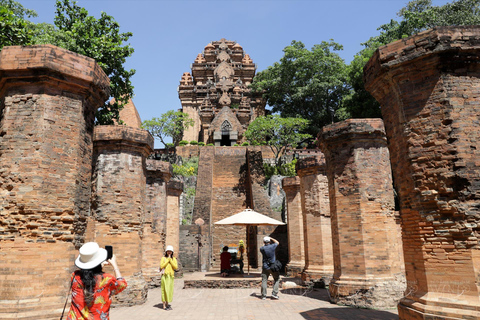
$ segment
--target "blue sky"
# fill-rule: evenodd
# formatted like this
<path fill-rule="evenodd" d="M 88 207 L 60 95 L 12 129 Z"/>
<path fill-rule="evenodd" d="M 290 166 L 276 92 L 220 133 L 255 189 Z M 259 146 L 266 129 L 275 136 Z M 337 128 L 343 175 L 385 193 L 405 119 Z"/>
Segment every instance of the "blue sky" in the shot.
<path fill-rule="evenodd" d="M 269 0 L 263 1 L 245 0 L 241 1 L 227 0 L 208 1 L 204 0 L 78 0 L 78 5 L 85 7 L 92 16 L 99 17 L 101 10 L 113 16 L 120 25 L 122 32 L 133 32 L 133 37 L 129 40 L 136 52 L 127 61 L 127 68 L 136 69 L 136 74 L 132 80 L 135 90 L 134 102 L 143 121 L 158 116 L 168 110 L 181 108 L 177 92 L 177 88 L 183 72 L 190 71 L 190 65 L 208 43 L 223 38 L 237 41 L 251 57 L 257 65 L 257 72 L 265 69 L 281 58 L 283 54 L 282 50 L 294 40 L 302 41 L 308 49 L 318 43 L 332 39 L 345 47 L 339 54 L 346 62 L 350 62 L 355 54 L 362 49 L 361 43 L 378 34 L 377 28 L 393 19 L 398 19 L 396 13 L 409 1 L 405 0 L 301 0 L 293 1 Z M 27 8 L 36 10 L 39 16 L 32 21 L 53 23 L 55 11 L 55 0 L 18 0 Z M 444 5 L 448 0 L 433 0 L 433 5 Z"/>

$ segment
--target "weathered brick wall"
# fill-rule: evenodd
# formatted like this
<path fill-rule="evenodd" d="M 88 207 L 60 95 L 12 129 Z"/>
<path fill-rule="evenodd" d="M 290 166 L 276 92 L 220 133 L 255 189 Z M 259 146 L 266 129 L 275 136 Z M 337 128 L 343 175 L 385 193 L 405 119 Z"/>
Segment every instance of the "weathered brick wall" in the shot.
<path fill-rule="evenodd" d="M 401 319 L 429 319 L 434 317 L 445 319 L 480 319 L 479 284 L 480 275 L 479 232 L 480 168 L 478 159 L 480 155 L 480 130 L 478 121 L 480 89 L 480 28 L 476 26 L 464 27 L 439 27 L 379 48 L 366 66 L 364 75 L 366 87 L 381 104 L 391 156 L 394 179 L 399 195 L 407 285 L 406 297 L 399 303 L 399 315 Z"/>
<path fill-rule="evenodd" d="M 146 159 L 153 149 L 153 138 L 146 130 L 123 126 L 95 126 L 93 163 L 95 168 L 92 180 L 93 199 L 92 204 L 92 215 L 95 223 L 94 230 L 95 238 L 89 240 L 98 242 L 101 246 L 106 245 L 113 245 L 115 254 L 117 255 L 119 267 L 129 283 L 128 288 L 116 297 L 119 305 L 129 305 L 143 303 L 146 298 L 146 284 L 142 272 L 142 242 L 146 193 Z"/>
<path fill-rule="evenodd" d="M 202 255 L 202 248 L 209 247 L 209 237 L 203 235 L 209 235 L 204 231 L 207 230 L 206 226 L 188 225 L 180 225 L 180 240 L 179 255 L 182 259 L 182 266 L 185 271 L 207 271 L 207 267 L 209 264 L 209 255 Z"/>
<path fill-rule="evenodd" d="M 214 171 L 212 184 L 211 203 L 211 223 L 213 223 L 240 212 L 248 206 L 246 199 L 246 181 L 247 171 L 246 148 L 230 147 L 216 147 L 213 162 Z M 246 238 L 246 228 L 242 226 L 218 226 L 212 225 L 212 241 L 213 269 L 220 269 L 220 255 L 222 247 L 231 243 L 238 244 L 239 240 Z M 245 263 L 245 269 L 248 264 Z"/>
<path fill-rule="evenodd" d="M 212 188 L 213 170 L 213 162 L 215 155 L 215 147 L 206 147 L 206 146 L 200 149 L 199 164 L 197 178 L 197 186 L 192 220 L 194 221 L 200 218 L 204 220 L 206 225 L 210 225 L 211 205 Z"/>
<path fill-rule="evenodd" d="M 66 296 L 76 250 L 83 240 L 86 216 L 89 211 L 93 124 L 95 111 L 108 97 L 109 80 L 94 60 L 50 45 L 23 47 L 4 47 L 0 53 L 0 238 L 0 314 L 0 318 L 35 319 L 49 319 L 58 318 Z"/>
<path fill-rule="evenodd" d="M 250 203 L 249 207 L 260 213 L 282 222 L 282 212 L 276 212 L 272 210 L 267 191 L 264 186 L 266 180 L 263 165 L 262 151 L 252 147 L 247 147 L 247 151 L 246 155 L 248 168 L 245 172 L 245 177 L 247 189 L 247 203 Z M 257 228 L 257 247 L 250 245 L 250 250 L 256 253 L 257 263 L 250 261 L 251 266 L 260 265 L 262 260 L 262 256 L 259 249 L 263 244 L 263 238 L 268 235 L 279 241 L 279 245 L 276 250 L 276 258 L 282 262 L 284 267 L 288 261 L 288 236 L 285 227 L 266 226 Z"/>
<path fill-rule="evenodd" d="M 329 189 L 332 224 L 334 267 L 334 275 L 329 287 L 331 300 L 339 304 L 374 308 L 395 307 L 405 291 L 405 280 L 400 266 L 397 247 L 398 238 L 396 232 L 394 196 L 388 148 L 382 119 L 351 119 L 324 127 L 319 136 L 320 145 L 325 155 Z"/>
<path fill-rule="evenodd" d="M 178 258 L 179 240 L 179 228 L 180 224 L 179 215 L 179 198 L 183 190 L 183 183 L 179 182 L 180 181 L 170 180 L 167 186 L 167 210 L 166 233 L 166 237 L 165 244 L 173 246 Z"/>
<path fill-rule="evenodd" d="M 328 193 L 328 185 L 324 157 L 322 153 L 320 156 L 299 159 L 297 163 L 297 173 L 300 178 L 300 186 L 302 201 L 302 210 L 304 231 L 305 251 L 305 269 L 302 275 L 303 281 L 308 282 L 313 281 L 328 284 L 333 276 L 333 259 L 332 240 L 330 211 Z"/>
<path fill-rule="evenodd" d="M 158 274 L 160 259 L 164 252 L 166 233 L 166 220 L 167 214 L 166 210 L 167 198 L 167 184 L 173 174 L 173 169 L 171 163 L 155 160 L 146 160 L 147 177 L 146 178 L 146 199 L 145 206 L 144 227 L 142 241 L 142 272 L 150 288 L 160 286 L 160 282 L 161 278 Z"/>
<path fill-rule="evenodd" d="M 294 277 L 301 277 L 301 274 L 305 266 L 304 231 L 302 209 L 302 204 L 300 190 L 300 178 L 298 177 L 287 177 L 283 179 L 282 183 L 286 196 L 287 217 L 289 257 L 289 261 L 286 268 L 287 272 L 287 275 Z"/>

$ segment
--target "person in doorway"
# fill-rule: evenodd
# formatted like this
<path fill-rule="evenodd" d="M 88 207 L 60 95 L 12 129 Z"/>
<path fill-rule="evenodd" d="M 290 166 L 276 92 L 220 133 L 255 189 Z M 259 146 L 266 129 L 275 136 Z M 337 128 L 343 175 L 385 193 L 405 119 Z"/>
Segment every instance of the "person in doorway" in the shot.
<path fill-rule="evenodd" d="M 232 253 L 228 252 L 229 247 L 228 246 L 224 246 L 222 251 L 223 251 L 220 256 L 221 264 L 221 273 L 222 277 L 225 277 L 229 275 L 231 268 L 231 254 Z"/>
<path fill-rule="evenodd" d="M 168 245 L 166 249 L 164 257 L 162 257 L 160 264 L 160 270 L 165 269 L 161 278 L 161 288 L 163 307 L 164 310 L 173 310 L 170 304 L 173 298 L 174 284 L 174 271 L 178 269 L 178 264 L 176 259 L 173 255 L 174 251 L 172 245 Z"/>
<path fill-rule="evenodd" d="M 79 249 L 79 255 L 75 261 L 75 265 L 80 269 L 74 272 L 71 279 L 71 306 L 66 319 L 71 320 L 87 319 L 90 320 L 108 320 L 110 307 L 112 302 L 112 296 L 118 294 L 127 287 L 127 283 L 120 273 L 116 260 L 116 256 L 114 254 L 111 259 L 107 260 L 107 252 L 104 248 L 100 248 L 98 244 L 94 242 L 87 242 Z M 102 269 L 102 263 L 113 266 L 115 276 L 108 273 L 104 273 Z"/>
<path fill-rule="evenodd" d="M 270 265 L 274 263 L 276 259 L 275 250 L 280 242 L 270 237 L 266 236 L 263 241 L 264 241 L 264 245 L 260 249 L 263 258 L 262 265 L 262 277 L 261 292 L 262 300 L 266 300 L 268 278 L 270 274 L 273 276 L 274 282 L 272 294 L 272 299 L 279 299 L 278 293 L 279 291 L 279 271 L 275 272 L 271 270 Z"/>

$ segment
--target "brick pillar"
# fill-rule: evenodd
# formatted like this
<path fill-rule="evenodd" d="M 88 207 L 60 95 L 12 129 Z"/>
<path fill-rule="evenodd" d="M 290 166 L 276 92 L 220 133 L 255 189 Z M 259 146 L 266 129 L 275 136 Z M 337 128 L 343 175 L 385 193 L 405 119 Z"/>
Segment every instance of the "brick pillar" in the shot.
<path fill-rule="evenodd" d="M 480 112 L 480 28 L 476 26 L 459 27 L 439 27 L 379 48 L 365 67 L 364 76 L 366 87 L 381 104 L 388 139 L 395 182 L 399 195 L 407 285 L 406 296 L 399 304 L 399 319 L 480 319 L 479 281 L 480 275 L 479 225 L 480 221 L 480 128 L 478 116 Z"/>
<path fill-rule="evenodd" d="M 183 183 L 175 180 L 171 180 L 168 184 L 167 191 L 167 210 L 166 233 L 166 239 L 165 244 L 166 246 L 171 245 L 174 247 L 175 255 L 178 259 L 179 248 L 180 216 L 179 206 L 180 202 L 180 196 L 183 191 Z"/>
<path fill-rule="evenodd" d="M 159 268 L 160 258 L 164 253 L 166 233 L 166 224 L 167 188 L 167 184 L 173 174 L 172 166 L 170 163 L 156 160 L 146 160 L 147 173 L 146 184 L 146 202 L 145 209 L 144 228 L 142 240 L 142 271 L 146 281 L 150 287 L 159 287 L 161 278 L 158 272 Z"/>
<path fill-rule="evenodd" d="M 332 227 L 334 266 L 334 276 L 329 286 L 330 298 L 334 303 L 371 308 L 391 308 L 396 306 L 405 289 L 405 278 L 398 260 L 398 231 L 395 219 L 394 193 L 393 189 L 388 148 L 382 119 L 354 119 L 325 126 L 319 136 L 320 144 L 326 158 L 327 173 L 329 185 L 330 209 L 332 220 Z"/>
<path fill-rule="evenodd" d="M 94 60 L 51 45 L 21 47 L 4 47 L 0 53 L 0 272 L 0 318 L 30 319 L 59 318 L 68 289 L 70 272 L 74 270 L 73 262 L 77 254 L 76 250 L 82 242 L 86 216 L 89 210 L 93 126 L 95 110 L 105 101 L 109 94 L 109 80 Z"/>
<path fill-rule="evenodd" d="M 302 202 L 302 210 L 304 231 L 305 255 L 305 269 L 302 275 L 303 282 L 320 282 L 320 284 L 328 284 L 333 276 L 333 255 L 332 246 L 331 223 L 328 193 L 328 185 L 325 167 L 325 160 L 323 154 L 322 155 L 297 160 L 297 173 L 300 178 L 300 186 Z"/>
<path fill-rule="evenodd" d="M 300 177 L 287 177 L 282 180 L 283 189 L 286 195 L 287 215 L 288 244 L 289 250 L 289 261 L 286 267 L 287 275 L 291 277 L 300 277 L 305 265 L 304 237 L 303 230 L 302 202 L 300 190 Z"/>
<path fill-rule="evenodd" d="M 146 299 L 147 289 L 142 273 L 142 237 L 144 229 L 144 218 L 146 195 L 146 158 L 153 149 L 153 138 L 148 132 L 142 129 L 123 126 L 95 126 L 93 163 L 94 163 L 92 212 L 93 220 L 94 239 L 101 245 L 112 245 L 118 260 L 119 266 L 128 283 L 128 288 L 116 297 L 117 305 L 130 305 L 143 303 Z M 112 272 L 113 270 L 105 269 Z"/>

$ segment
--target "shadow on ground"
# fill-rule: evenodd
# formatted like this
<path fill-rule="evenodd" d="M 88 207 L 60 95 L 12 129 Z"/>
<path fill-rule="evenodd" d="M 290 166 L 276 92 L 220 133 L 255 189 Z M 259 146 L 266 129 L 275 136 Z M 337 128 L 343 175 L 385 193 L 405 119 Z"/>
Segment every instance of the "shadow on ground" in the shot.
<path fill-rule="evenodd" d="M 398 315 L 386 311 L 366 309 L 348 308 L 319 308 L 308 311 L 299 313 L 303 318 L 308 320 L 313 319 L 344 320 L 344 319 L 365 320 L 397 320 L 399 319 Z"/>
<path fill-rule="evenodd" d="M 328 290 L 324 289 L 317 289 L 306 287 L 295 287 L 297 288 L 293 288 L 283 289 L 279 291 L 283 294 L 292 295 L 304 296 L 310 298 L 324 301 L 328 302 L 330 301 L 328 293 Z"/>

